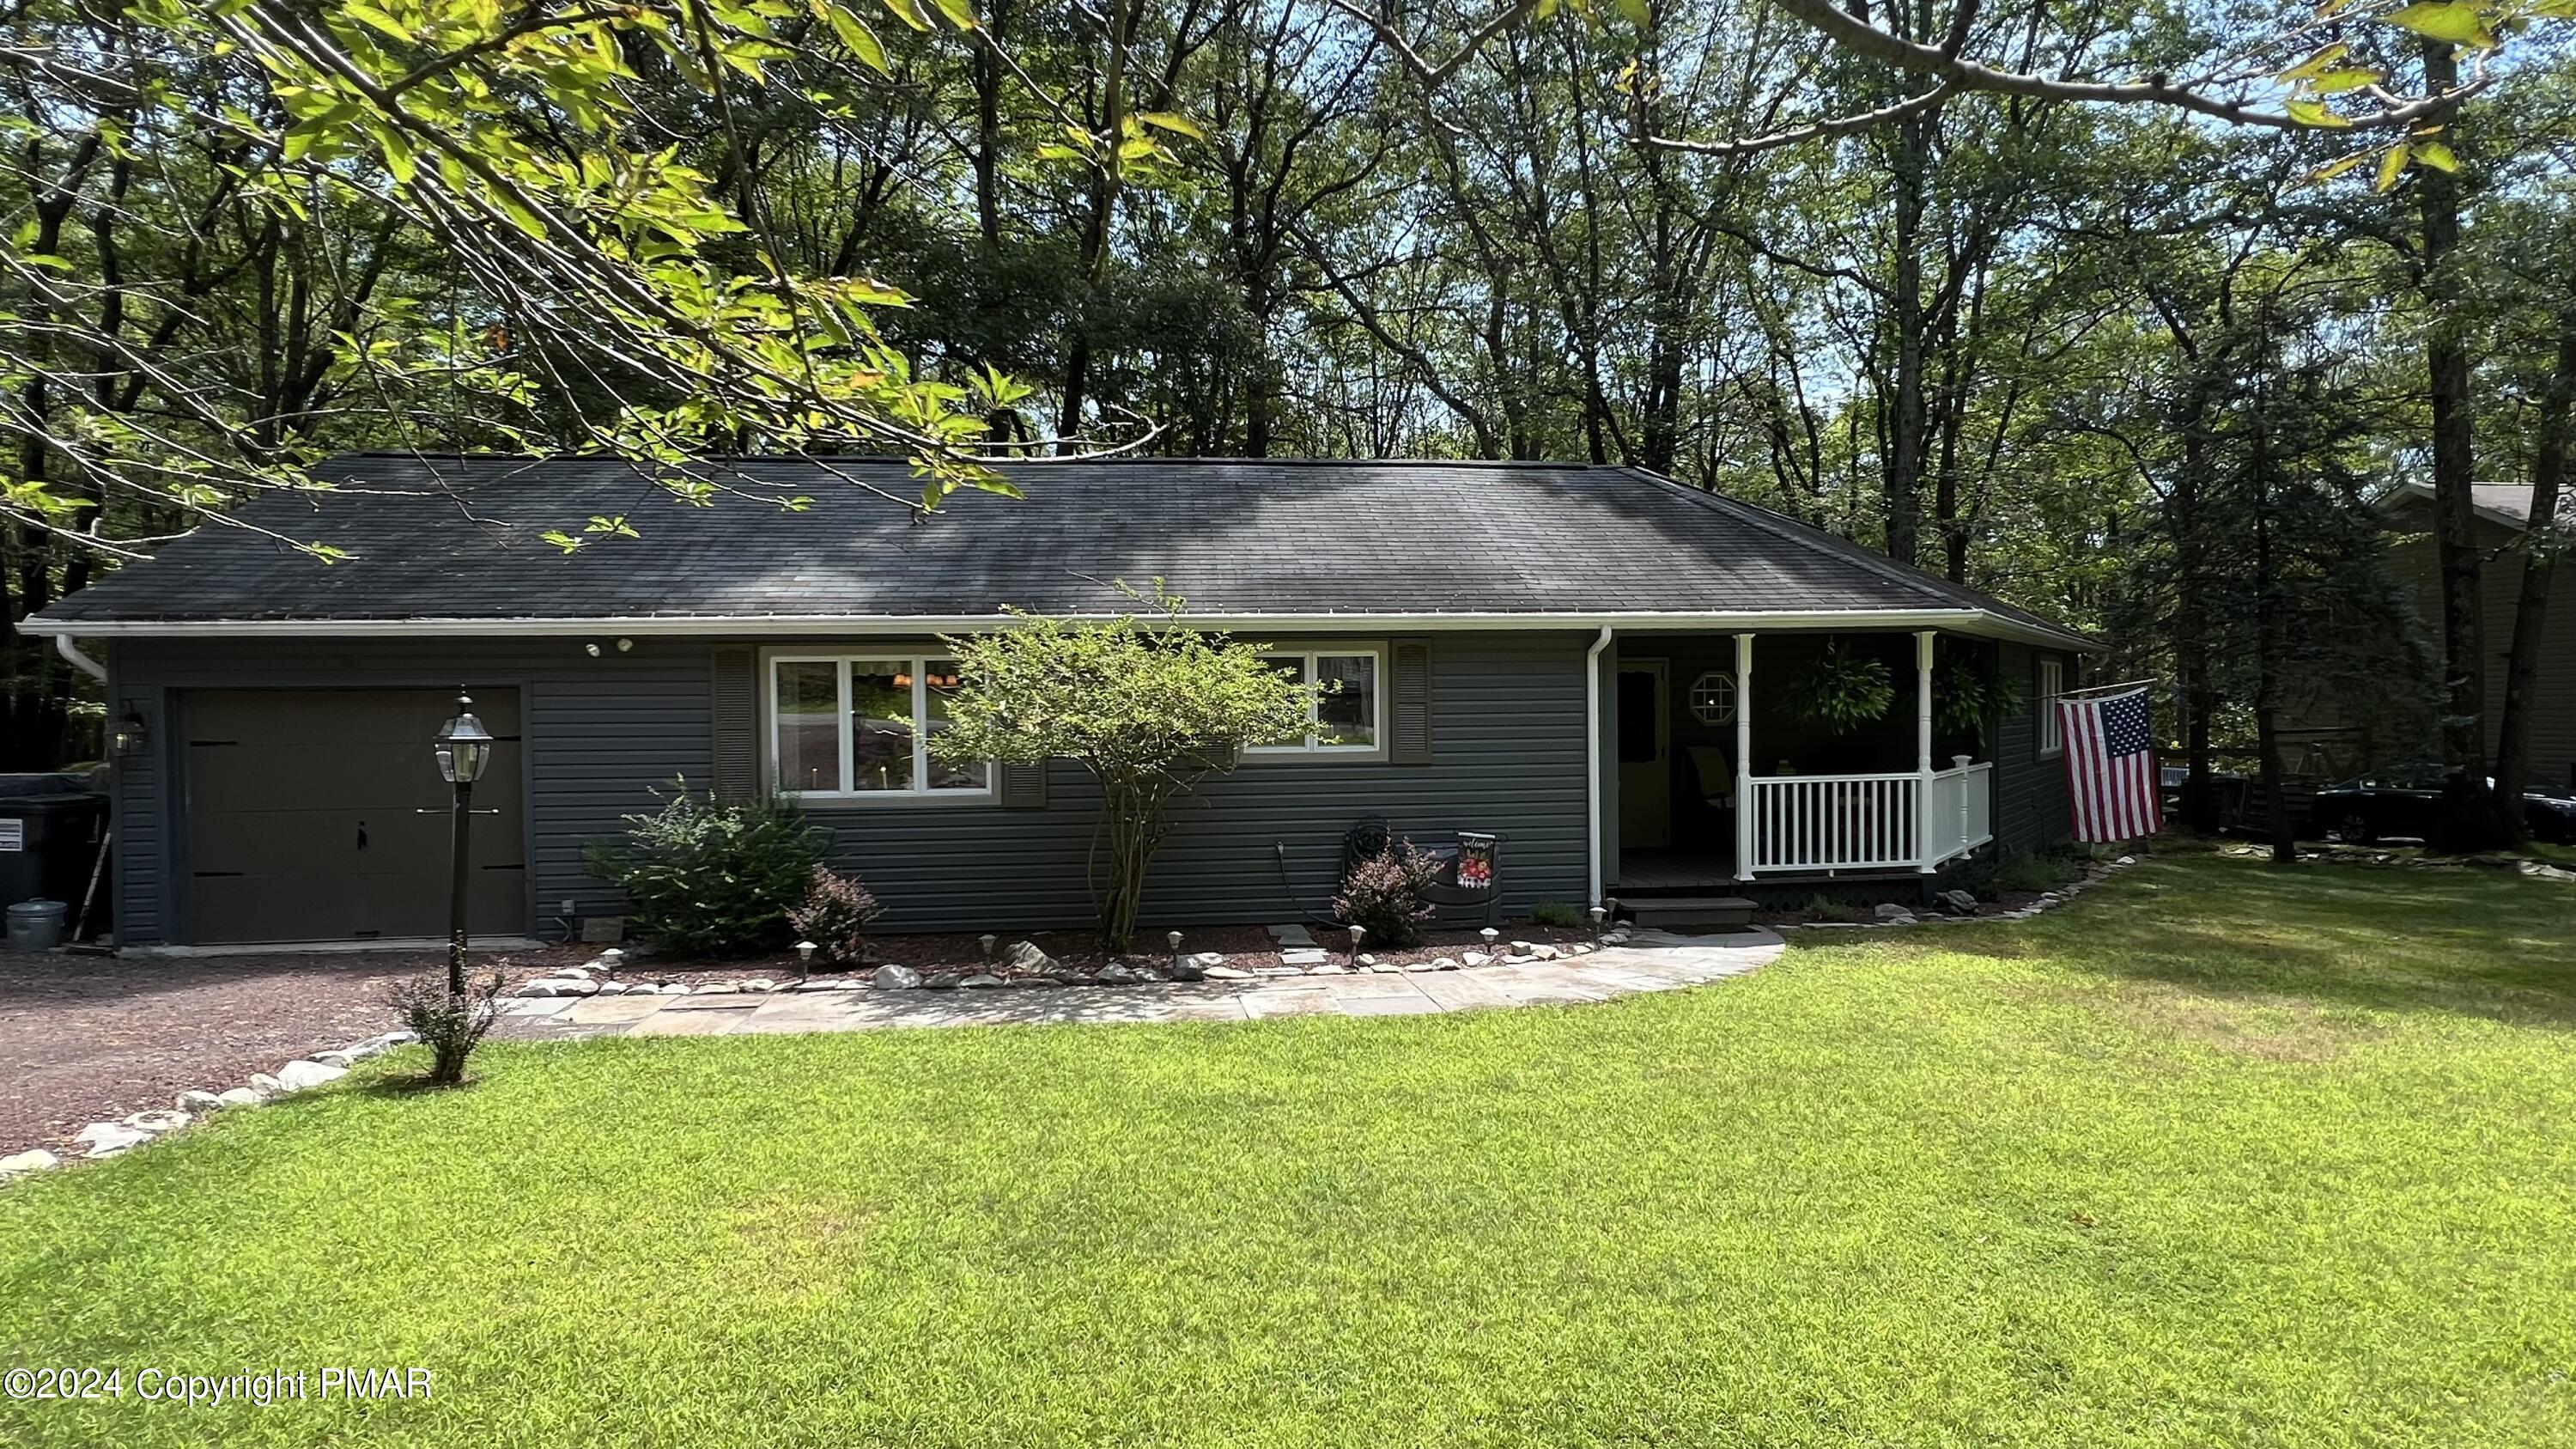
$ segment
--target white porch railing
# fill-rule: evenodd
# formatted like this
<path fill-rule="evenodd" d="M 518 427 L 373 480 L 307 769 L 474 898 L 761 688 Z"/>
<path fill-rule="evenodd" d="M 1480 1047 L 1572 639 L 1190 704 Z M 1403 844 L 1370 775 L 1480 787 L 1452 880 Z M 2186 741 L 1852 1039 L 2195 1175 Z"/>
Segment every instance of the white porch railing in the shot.
<path fill-rule="evenodd" d="M 1738 804 L 1746 810 L 1752 871 L 1809 871 L 1917 866 L 1922 775 L 1908 772 L 1869 775 L 1752 777 L 1748 796 Z"/>
<path fill-rule="evenodd" d="M 1925 853 L 1926 863 L 1936 865 L 1963 854 L 1993 839 L 1992 820 L 1991 761 L 1935 773 L 1931 778 L 1931 792 L 1926 818 L 1930 835 Z"/>
<path fill-rule="evenodd" d="M 1925 868 L 1960 855 L 1991 839 L 1991 762 L 1924 775 L 1916 772 L 1850 775 L 1751 777 L 1738 805 L 1746 812 L 1744 837 L 1752 873 L 1857 869 Z"/>

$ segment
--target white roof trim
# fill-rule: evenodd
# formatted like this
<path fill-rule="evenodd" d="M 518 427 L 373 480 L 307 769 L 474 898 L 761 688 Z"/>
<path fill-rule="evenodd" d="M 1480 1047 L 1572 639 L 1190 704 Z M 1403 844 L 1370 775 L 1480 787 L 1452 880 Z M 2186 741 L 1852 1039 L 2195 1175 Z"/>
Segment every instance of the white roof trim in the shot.
<path fill-rule="evenodd" d="M 21 623 L 22 632 L 80 638 L 195 637 L 370 638 L 623 635 L 816 637 L 890 633 L 976 633 L 1011 626 L 1012 615 L 660 615 L 547 618 L 418 617 L 405 619 L 47 620 L 40 614 Z M 1978 608 L 1791 612 L 1464 613 L 1184 614 L 1188 624 L 1229 630 L 1338 631 L 1510 631 L 1592 629 L 1742 632 L 1770 629 L 1939 629 L 2068 649 L 2096 647 L 2071 631 L 2035 626 Z M 1114 611 L 1081 611 L 1049 616 L 1094 620 L 1115 617 Z"/>

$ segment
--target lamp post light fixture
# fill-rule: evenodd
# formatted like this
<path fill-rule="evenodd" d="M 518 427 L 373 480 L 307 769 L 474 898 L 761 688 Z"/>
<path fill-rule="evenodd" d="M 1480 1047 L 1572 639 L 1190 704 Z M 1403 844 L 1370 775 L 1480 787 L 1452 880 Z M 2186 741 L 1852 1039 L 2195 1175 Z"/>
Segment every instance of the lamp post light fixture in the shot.
<path fill-rule="evenodd" d="M 997 936 L 993 934 L 983 934 L 978 938 L 982 959 L 988 962 L 993 960 L 997 942 Z"/>
<path fill-rule="evenodd" d="M 794 946 L 798 962 L 799 977 L 809 975 L 813 958 L 818 948 L 815 942 L 800 940 Z"/>
<path fill-rule="evenodd" d="M 1491 926 L 1480 929 L 1479 934 L 1488 957 L 1493 954 L 1500 936 L 1499 930 Z"/>
<path fill-rule="evenodd" d="M 1358 959 L 1362 951 L 1368 933 L 1364 927 L 1355 925 L 1348 928 L 1352 964 L 1355 969 L 1359 964 Z"/>
<path fill-rule="evenodd" d="M 465 957 L 467 948 L 471 801 L 472 787 L 488 766 L 496 740 L 473 713 L 471 696 L 461 691 L 456 701 L 459 712 L 440 727 L 432 743 L 441 777 L 453 787 L 451 812 L 452 862 L 449 957 L 449 990 L 452 1002 L 465 994 Z"/>
<path fill-rule="evenodd" d="M 1602 906 L 1591 907 L 1588 913 L 1590 918 L 1593 933 L 1596 938 L 1602 934 L 1606 919 L 1609 913 L 1606 907 Z"/>

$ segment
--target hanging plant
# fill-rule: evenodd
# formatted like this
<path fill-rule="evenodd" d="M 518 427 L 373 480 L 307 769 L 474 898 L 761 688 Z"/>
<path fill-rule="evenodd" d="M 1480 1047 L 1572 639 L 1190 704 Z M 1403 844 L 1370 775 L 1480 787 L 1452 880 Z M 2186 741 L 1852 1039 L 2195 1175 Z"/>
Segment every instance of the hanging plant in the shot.
<path fill-rule="evenodd" d="M 1986 722 L 1993 717 L 2010 714 L 2021 708 L 2022 696 L 2017 679 L 2001 674 L 1988 675 L 1972 657 L 1962 656 L 1951 658 L 1935 676 L 1934 699 L 1937 724 L 1946 732 L 1973 732 L 1982 744 Z"/>
<path fill-rule="evenodd" d="M 1785 695 L 1795 719 L 1833 736 L 1846 735 L 1886 716 L 1896 694 L 1889 669 L 1882 659 L 1844 654 L 1839 641 L 1831 641 L 1817 659 L 1791 673 Z"/>

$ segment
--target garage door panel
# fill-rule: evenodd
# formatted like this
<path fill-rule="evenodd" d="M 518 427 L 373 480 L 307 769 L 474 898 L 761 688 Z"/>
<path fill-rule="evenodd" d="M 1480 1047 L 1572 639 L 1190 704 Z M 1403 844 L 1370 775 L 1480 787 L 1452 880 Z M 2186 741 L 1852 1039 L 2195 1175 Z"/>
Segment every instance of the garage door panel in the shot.
<path fill-rule="evenodd" d="M 186 761 L 193 939 L 206 942 L 442 936 L 447 929 L 451 855 L 449 787 L 438 777 L 428 741 L 453 711 L 453 689 L 409 691 L 256 690 L 194 692 L 182 702 L 189 746 Z M 497 746 L 491 767 L 474 791 L 469 926 L 478 933 L 517 933 L 527 922 L 519 742 L 512 738 Z M 497 735 L 515 734 L 518 711 L 515 691 L 474 689 L 477 713 Z"/>
<path fill-rule="evenodd" d="M 433 873 L 444 883 L 451 859 L 450 815 L 445 811 L 425 815 L 404 811 L 353 811 L 310 809 L 228 813 L 206 817 L 193 834 L 192 869 L 199 873 L 300 875 L 321 878 L 342 874 Z M 522 864 L 523 841 L 515 829 L 503 830 L 504 817 L 478 814 L 471 821 L 471 852 L 475 864 Z"/>
<path fill-rule="evenodd" d="M 446 889 L 408 874 L 382 873 L 341 876 L 320 884 L 309 878 L 278 876 L 214 876 L 197 878 L 193 883 L 197 934 L 203 942 L 223 942 L 444 937 L 448 926 Z M 479 934 L 514 934 L 524 928 L 524 870 L 513 867 L 477 870 L 469 891 L 468 928 Z"/>
<path fill-rule="evenodd" d="M 454 714 L 454 691 L 301 689 L 191 690 L 185 703 L 188 732 L 192 740 L 293 746 L 347 743 L 408 747 L 426 762 L 430 741 L 439 727 Z M 520 727 L 515 689 L 471 688 L 476 715 L 495 736 L 517 736 Z"/>
<path fill-rule="evenodd" d="M 189 762 L 194 774 L 190 796 L 193 807 L 211 812 L 260 812 L 283 808 L 280 800 L 323 801 L 363 810 L 446 809 L 452 793 L 425 747 L 414 749 L 415 758 L 390 758 L 387 746 L 339 741 L 313 745 L 219 746 L 191 745 Z M 503 778 L 515 778 L 515 764 L 497 754 L 490 776 L 497 786 Z"/>

